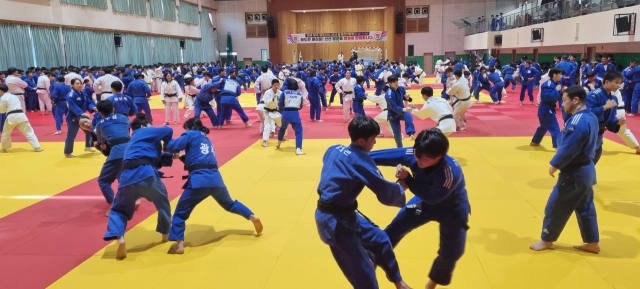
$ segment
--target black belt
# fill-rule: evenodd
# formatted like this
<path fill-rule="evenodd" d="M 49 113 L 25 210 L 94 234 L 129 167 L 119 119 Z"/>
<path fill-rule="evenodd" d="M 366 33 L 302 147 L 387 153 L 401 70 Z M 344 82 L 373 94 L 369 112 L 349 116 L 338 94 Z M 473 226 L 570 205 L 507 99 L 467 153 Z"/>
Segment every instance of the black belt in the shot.
<path fill-rule="evenodd" d="M 100 93 L 102 94 L 106 94 L 104 93 L 113 94 L 113 92 L 109 91 L 104 91 L 102 92 Z"/>
<path fill-rule="evenodd" d="M 196 97 L 198 95 L 196 94 L 188 94 L 188 96 Z"/>
<path fill-rule="evenodd" d="M 259 104 L 264 104 L 264 101 L 260 101 Z"/>
<path fill-rule="evenodd" d="M 298 111 L 301 109 L 297 108 L 290 107 L 286 107 L 282 110 L 287 111 Z"/>
<path fill-rule="evenodd" d="M 343 91 L 343 94 L 347 95 L 348 94 L 353 94 L 353 92 L 351 91 Z"/>
<path fill-rule="evenodd" d="M 357 210 L 358 206 L 357 200 L 352 204 L 351 205 L 343 206 L 334 205 L 323 201 L 319 199 L 317 203 L 317 209 L 325 213 L 336 214 L 342 214 L 354 212 Z"/>
<path fill-rule="evenodd" d="M 265 107 L 264 109 L 268 112 L 278 112 L 278 110 L 276 109 L 270 109 Z"/>
<path fill-rule="evenodd" d="M 155 166 L 157 161 L 155 160 L 157 159 L 147 158 L 141 158 L 143 159 L 138 159 L 128 160 L 122 163 L 122 171 L 135 168 L 144 165 L 148 165 Z"/>
<path fill-rule="evenodd" d="M 175 93 L 173 94 L 165 94 L 165 97 L 174 97 L 178 95 Z"/>
<path fill-rule="evenodd" d="M 353 101 L 358 103 L 362 103 L 365 101 L 361 99 L 353 99 Z"/>
<path fill-rule="evenodd" d="M 606 128 L 601 128 L 603 129 L 599 129 L 598 134 L 599 135 L 603 135 L 606 130 Z"/>
<path fill-rule="evenodd" d="M 571 163 L 565 166 L 565 168 L 576 168 L 588 165 L 591 163 L 591 160 L 587 161 L 577 162 Z"/>
<path fill-rule="evenodd" d="M 108 144 L 112 147 L 113 147 L 117 145 L 126 143 L 130 141 L 130 138 L 128 137 L 121 137 L 123 138 L 119 138 L 112 140 L 114 141 L 108 141 Z"/>
<path fill-rule="evenodd" d="M 48 90 L 45 88 L 37 88 L 37 90 Z"/>
<path fill-rule="evenodd" d="M 189 167 L 185 169 L 190 173 L 196 170 L 203 169 L 218 169 L 218 168 L 217 164 L 198 164 L 200 165 L 195 165 L 189 166 Z M 187 176 L 182 176 L 182 179 L 188 179 L 189 177 L 189 175 L 185 175 Z"/>
<path fill-rule="evenodd" d="M 7 112 L 6 116 L 7 114 L 7 116 L 12 114 L 19 113 L 24 113 L 24 111 L 20 110 L 16 110 L 8 112 Z"/>
<path fill-rule="evenodd" d="M 11 93 L 14 95 L 20 95 L 24 96 L 24 93 Z"/>
<path fill-rule="evenodd" d="M 454 118 L 452 114 L 447 114 L 449 115 L 446 115 L 438 120 L 438 124 L 444 120 L 448 119 L 452 119 Z"/>
<path fill-rule="evenodd" d="M 617 109 L 624 109 L 624 106 L 618 106 Z"/>
<path fill-rule="evenodd" d="M 463 99 L 457 99 L 457 97 L 455 101 L 454 101 L 452 105 L 454 106 L 455 104 L 461 101 L 469 101 L 471 98 L 471 96 L 467 97 L 469 98 Z"/>

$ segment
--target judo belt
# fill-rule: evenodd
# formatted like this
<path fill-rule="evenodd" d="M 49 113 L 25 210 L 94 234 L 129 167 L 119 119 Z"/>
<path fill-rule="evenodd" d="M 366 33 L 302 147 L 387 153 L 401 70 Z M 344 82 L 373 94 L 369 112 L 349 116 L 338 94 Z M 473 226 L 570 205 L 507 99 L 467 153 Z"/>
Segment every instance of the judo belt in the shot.
<path fill-rule="evenodd" d="M 624 106 L 618 106 L 617 109 L 624 109 Z"/>
<path fill-rule="evenodd" d="M 7 112 L 6 116 L 7 114 L 7 116 L 12 114 L 19 113 L 25 113 L 21 110 L 15 110 L 13 111 Z"/>
<path fill-rule="evenodd" d="M 334 205 L 323 201 L 319 199 L 317 205 L 317 209 L 325 213 L 336 214 L 342 214 L 349 213 L 353 212 L 357 210 L 358 206 L 357 200 L 352 204 L 351 205 L 343 206 Z"/>
<path fill-rule="evenodd" d="M 264 101 L 260 101 L 259 104 L 264 104 Z"/>
<path fill-rule="evenodd" d="M 45 88 L 39 88 L 38 86 L 37 90 L 48 90 Z"/>
<path fill-rule="evenodd" d="M 128 137 L 124 137 L 122 138 L 118 138 L 112 141 L 108 142 L 111 147 L 113 147 L 117 145 L 126 143 L 130 141 L 130 138 Z"/>
<path fill-rule="evenodd" d="M 136 168 L 143 165 L 148 165 L 155 166 L 156 164 L 156 160 L 151 158 L 144 158 L 140 159 L 136 159 L 130 160 L 125 161 L 122 165 L 122 171 L 130 169 Z"/>
<path fill-rule="evenodd" d="M 555 107 L 556 103 L 555 101 L 541 101 L 541 104 L 543 104 L 547 105 L 551 107 Z"/>
<path fill-rule="evenodd" d="M 361 105 L 364 101 L 365 100 L 359 99 L 353 99 L 353 102 L 361 103 Z"/>
<path fill-rule="evenodd" d="M 606 130 L 606 128 L 601 128 L 603 129 L 599 129 L 598 134 L 599 135 L 603 135 Z"/>
<path fill-rule="evenodd" d="M 270 109 L 265 107 L 264 109 L 268 112 L 278 112 L 278 110 L 276 109 Z"/>
<path fill-rule="evenodd" d="M 286 107 L 285 106 L 284 111 L 299 111 L 299 110 L 298 108 L 290 107 Z"/>
<path fill-rule="evenodd" d="M 447 114 L 449 115 L 446 115 L 440 119 L 439 118 L 438 124 L 444 120 L 448 119 L 452 119 L 454 118 L 452 114 Z"/>
<path fill-rule="evenodd" d="M 100 93 L 102 94 L 114 94 L 110 91 L 104 91 L 102 92 Z"/>
<path fill-rule="evenodd" d="M 177 93 L 173 93 L 175 94 L 165 94 L 165 97 L 173 97 L 177 96 Z"/>
<path fill-rule="evenodd" d="M 344 91 L 343 94 L 348 95 L 349 94 L 353 94 L 353 91 Z"/>
<path fill-rule="evenodd" d="M 457 99 L 453 102 L 452 106 L 455 106 L 458 102 L 463 101 L 469 101 L 471 97 L 470 95 L 468 98 L 464 99 Z"/>
<path fill-rule="evenodd" d="M 189 173 L 189 174 L 194 171 L 196 170 L 203 169 L 218 169 L 218 168 L 217 164 L 201 164 L 197 165 L 193 165 L 188 167 L 187 169 Z M 182 179 L 188 179 L 189 177 L 189 175 L 185 175 L 187 176 L 182 176 Z"/>
<path fill-rule="evenodd" d="M 577 168 L 588 165 L 592 162 L 590 160 L 588 161 L 584 161 L 580 162 L 570 163 L 569 164 L 564 167 L 566 168 Z"/>
<path fill-rule="evenodd" d="M 190 96 L 195 97 L 198 95 L 196 94 L 187 94 Z"/>
<path fill-rule="evenodd" d="M 18 95 L 24 96 L 25 93 L 13 93 L 11 94 Z"/>

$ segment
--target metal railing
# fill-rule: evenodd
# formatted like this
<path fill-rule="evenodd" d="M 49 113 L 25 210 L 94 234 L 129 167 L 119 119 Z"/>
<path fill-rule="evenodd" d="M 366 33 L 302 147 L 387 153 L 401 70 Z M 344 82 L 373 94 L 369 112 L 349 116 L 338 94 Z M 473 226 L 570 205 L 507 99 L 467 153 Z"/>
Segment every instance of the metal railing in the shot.
<path fill-rule="evenodd" d="M 640 0 L 557 0 L 557 1 L 543 5 L 530 8 L 524 8 L 519 12 L 509 14 L 495 20 L 488 19 L 474 22 L 464 28 L 466 36 L 489 31 L 502 31 L 531 25 L 543 23 L 605 11 L 640 4 Z"/>

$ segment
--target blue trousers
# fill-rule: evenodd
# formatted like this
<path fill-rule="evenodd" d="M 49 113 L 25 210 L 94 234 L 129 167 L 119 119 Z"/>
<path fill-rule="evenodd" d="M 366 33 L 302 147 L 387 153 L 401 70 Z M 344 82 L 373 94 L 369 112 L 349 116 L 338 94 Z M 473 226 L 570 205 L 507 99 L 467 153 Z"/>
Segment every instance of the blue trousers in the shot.
<path fill-rule="evenodd" d="M 492 89 L 490 84 L 486 83 L 487 84 L 478 84 L 475 89 L 473 94 L 476 100 L 479 100 L 479 93 L 483 90 L 487 91 L 489 94 L 491 90 Z"/>
<path fill-rule="evenodd" d="M 416 76 L 415 75 L 411 75 L 410 78 L 411 78 L 411 82 L 416 82 L 414 83 L 419 84 L 419 82 L 420 81 L 416 80 Z M 410 85 L 411 87 L 411 83 L 409 83 Z"/>
<path fill-rule="evenodd" d="M 243 108 L 238 103 L 232 104 L 234 103 L 221 103 L 223 104 L 219 104 L 222 106 L 220 114 L 218 114 L 218 121 L 219 125 L 223 125 L 225 119 L 230 119 L 231 114 L 232 110 L 237 112 L 238 114 L 245 123 L 249 121 L 249 119 L 245 113 L 244 112 Z"/>
<path fill-rule="evenodd" d="M 401 281 L 402 279 L 399 268 L 392 245 L 386 233 L 375 224 L 358 213 L 358 219 L 361 229 L 360 235 L 361 239 L 361 244 L 365 249 L 371 253 L 373 262 L 377 265 L 381 267 L 386 274 L 388 280 L 393 283 Z"/>
<path fill-rule="evenodd" d="M 399 212 L 389 225 L 384 230 L 387 234 L 392 245 L 396 247 L 403 237 L 413 230 L 431 221 L 435 221 L 439 223 L 440 237 L 440 247 L 438 252 L 438 256 L 434 261 L 431 270 L 428 277 L 439 285 L 450 285 L 452 274 L 457 261 L 461 258 L 464 252 L 467 232 L 466 223 L 467 220 L 463 220 L 454 209 L 450 208 L 435 206 L 426 207 L 422 206 L 419 212 L 417 207 L 413 208 L 411 205 L 422 203 L 422 200 L 415 196 L 407 203 L 407 207 L 403 208 Z"/>
<path fill-rule="evenodd" d="M 365 79 L 367 86 L 367 88 L 370 88 L 370 81 L 368 77 L 364 77 L 367 79 Z"/>
<path fill-rule="evenodd" d="M 490 97 L 492 98 L 493 102 L 498 102 L 502 100 L 502 91 L 505 86 L 506 85 L 502 82 L 498 82 L 494 84 L 490 91 Z"/>
<path fill-rule="evenodd" d="M 194 110 L 194 117 L 199 119 L 202 111 L 206 112 L 213 126 L 215 127 L 219 125 L 219 120 L 212 108 L 211 106 L 205 106 L 195 105 Z"/>
<path fill-rule="evenodd" d="M 521 86 L 520 99 L 521 102 L 524 101 L 525 95 L 525 90 L 526 90 L 529 96 L 529 99 L 532 103 L 533 101 L 533 82 L 523 82 Z"/>
<path fill-rule="evenodd" d="M 632 96 L 631 101 L 631 113 L 633 114 L 637 114 L 638 112 L 638 105 L 640 97 L 640 82 L 637 82 L 634 87 Z"/>
<path fill-rule="evenodd" d="M 326 91 L 322 91 L 324 92 L 320 92 L 320 96 L 321 102 L 323 107 L 326 108 L 328 107 L 327 104 Z"/>
<path fill-rule="evenodd" d="M 397 116 L 398 115 L 389 116 L 388 120 L 391 126 L 392 130 L 394 134 L 394 139 L 398 148 L 403 148 L 400 120 L 403 120 L 405 123 L 405 131 L 407 134 L 411 134 L 415 133 L 415 128 L 412 116 L 407 112 L 403 112 L 403 115 Z M 391 112 L 388 114 L 392 114 Z"/>
<path fill-rule="evenodd" d="M 331 94 L 330 98 L 329 103 L 333 103 L 334 99 L 334 97 L 337 93 L 337 90 L 334 88 L 331 93 Z M 342 106 L 343 102 L 343 94 L 341 93 L 339 95 L 340 99 L 340 103 Z"/>
<path fill-rule="evenodd" d="M 55 104 L 54 111 L 55 112 L 53 112 L 56 125 L 56 129 L 57 131 L 61 131 L 62 124 L 64 121 L 65 115 L 68 110 L 67 104 L 66 101 L 62 101 Z"/>
<path fill-rule="evenodd" d="M 112 204 L 114 200 L 114 192 L 111 186 L 120 174 L 122 166 L 122 159 L 107 160 L 103 165 L 98 178 L 98 183 L 102 193 L 106 200 L 108 204 Z"/>
<path fill-rule="evenodd" d="M 573 212 L 575 212 L 583 241 L 586 243 L 595 242 L 599 242 L 599 236 L 596 211 L 593 200 L 594 196 L 593 186 L 596 182 L 596 173 L 594 163 L 589 165 L 573 168 L 565 168 L 559 173 L 557 183 L 552 192 L 545 208 L 545 216 L 543 222 L 543 230 L 541 235 L 541 239 L 546 242 L 553 242 L 557 241 L 563 229 Z"/>
<path fill-rule="evenodd" d="M 36 92 L 27 92 L 29 93 L 25 93 L 26 99 L 26 103 L 25 103 L 27 111 L 28 110 L 39 110 L 39 103 L 38 96 Z"/>
<path fill-rule="evenodd" d="M 442 91 L 441 93 L 441 97 L 447 100 L 449 100 L 450 97 L 446 92 L 446 84 L 443 84 L 443 86 L 445 86 L 445 89 L 444 87 Z"/>
<path fill-rule="evenodd" d="M 364 106 L 363 103 L 358 102 L 354 101 L 352 103 L 353 110 L 355 114 L 357 114 L 366 115 L 364 110 Z"/>
<path fill-rule="evenodd" d="M 216 114 L 219 116 L 223 115 L 223 110 L 222 105 L 220 102 L 220 97 L 216 97 L 215 99 L 216 105 Z M 224 115 L 224 119 L 226 120 L 230 120 L 231 118 L 231 111 L 228 111 L 226 115 Z M 221 122 L 222 125 L 225 122 Z"/>
<path fill-rule="evenodd" d="M 135 103 L 136 107 L 137 113 L 141 113 L 143 111 L 150 120 L 151 121 L 153 120 L 152 117 L 150 106 L 148 102 L 144 103 Z"/>
<path fill-rule="evenodd" d="M 1 115 L 0 113 L 0 134 L 3 130 L 4 124 L 6 120 L 7 116 L 6 113 L 2 113 Z"/>
<path fill-rule="evenodd" d="M 512 86 L 512 90 L 515 89 L 516 85 L 516 83 L 515 79 L 511 78 L 504 78 L 504 87 L 508 87 L 511 83 Z"/>
<path fill-rule="evenodd" d="M 279 128 L 278 135 L 278 141 L 282 141 L 284 137 L 284 135 L 289 125 L 290 123 L 295 133 L 296 141 L 296 148 L 302 148 L 303 132 L 303 128 L 301 123 L 296 123 L 282 122 L 282 126 Z"/>
<path fill-rule="evenodd" d="M 381 95 L 383 91 L 384 84 L 380 85 L 376 85 L 376 90 L 375 95 Z"/>
<path fill-rule="evenodd" d="M 64 154 L 69 154 L 73 153 L 74 143 L 77 134 L 80 129 L 78 124 L 75 120 L 71 120 L 71 116 L 66 118 L 68 131 L 65 141 Z M 92 147 L 91 142 L 91 133 L 85 133 L 85 147 Z"/>
<path fill-rule="evenodd" d="M 625 112 L 631 112 L 632 105 L 631 104 L 633 96 L 633 89 L 628 89 L 626 88 L 622 90 L 623 100 L 625 104 L 624 105 Z"/>
<path fill-rule="evenodd" d="M 261 100 L 261 93 L 256 93 L 256 103 L 259 104 Z"/>
<path fill-rule="evenodd" d="M 222 208 L 229 212 L 240 215 L 246 219 L 253 215 L 252 211 L 240 202 L 232 200 L 226 187 L 208 187 L 204 188 L 186 188 L 179 200 L 172 219 L 171 229 L 169 235 L 169 240 L 173 241 L 178 240 L 184 240 L 185 224 L 194 208 L 202 201 L 206 198 L 210 196 L 214 198 Z"/>
<path fill-rule="evenodd" d="M 596 149 L 595 154 L 593 161 L 594 165 L 597 164 L 602 155 L 603 149 L 603 135 L 599 134 L 598 133 Z"/>
<path fill-rule="evenodd" d="M 538 144 L 541 142 L 548 130 L 550 132 L 552 139 L 553 148 L 557 148 L 557 137 L 560 131 L 556 116 L 555 114 L 547 114 L 541 118 L 539 116 L 539 121 L 540 125 L 537 129 L 532 139 L 532 142 Z"/>
<path fill-rule="evenodd" d="M 166 188 L 158 175 L 154 175 L 134 184 L 119 188 L 109 214 L 107 231 L 103 238 L 105 241 L 114 240 L 119 236 L 123 236 L 125 232 L 128 220 L 132 219 L 135 209 L 135 204 L 136 200 L 142 197 L 153 203 L 158 212 L 158 221 L 156 231 L 162 234 L 169 234 L 171 223 L 171 207 L 169 202 Z"/>
<path fill-rule="evenodd" d="M 319 94 L 311 93 L 310 93 L 308 97 L 308 99 L 310 103 L 310 119 L 313 120 L 320 120 L 322 107 L 321 106 L 321 100 Z"/>

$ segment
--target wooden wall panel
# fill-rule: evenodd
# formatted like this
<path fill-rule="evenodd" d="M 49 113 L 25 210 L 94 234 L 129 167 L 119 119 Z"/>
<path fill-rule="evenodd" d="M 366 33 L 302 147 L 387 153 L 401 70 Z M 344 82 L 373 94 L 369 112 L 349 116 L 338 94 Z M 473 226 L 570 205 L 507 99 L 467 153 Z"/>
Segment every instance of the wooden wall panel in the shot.
<path fill-rule="evenodd" d="M 394 7 L 387 7 L 384 11 L 384 24 L 385 30 L 389 31 L 388 34 L 388 38 L 387 43 L 389 44 L 387 48 L 387 55 L 383 52 L 383 56 L 390 60 L 397 60 L 397 56 L 394 53 L 397 47 L 396 39 L 401 39 L 402 42 L 400 47 L 404 48 L 404 35 L 396 36 L 395 29 L 395 11 Z"/>
<path fill-rule="evenodd" d="M 293 59 L 293 50 L 297 50 L 297 44 L 287 44 L 286 34 L 296 33 L 296 13 L 289 11 L 278 11 L 278 19 L 277 26 L 276 30 L 278 35 L 277 40 L 281 49 L 279 49 L 279 59 L 272 62 L 277 63 L 283 61 L 287 63 L 291 63 Z"/>

